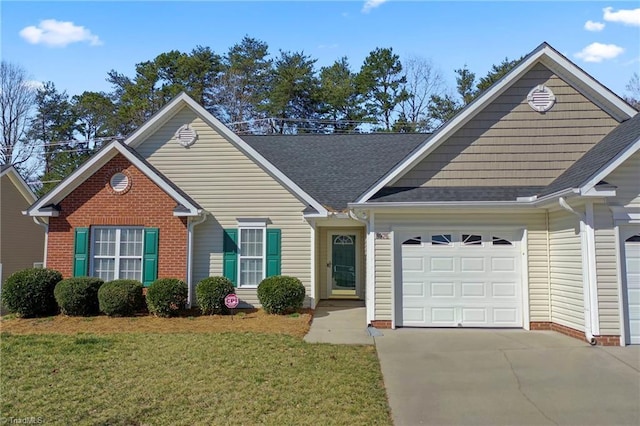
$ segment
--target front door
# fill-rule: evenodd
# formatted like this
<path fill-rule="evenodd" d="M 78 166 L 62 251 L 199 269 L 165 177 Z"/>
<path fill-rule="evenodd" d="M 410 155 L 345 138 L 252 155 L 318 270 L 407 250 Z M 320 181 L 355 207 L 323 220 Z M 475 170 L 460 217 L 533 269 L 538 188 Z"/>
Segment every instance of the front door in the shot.
<path fill-rule="evenodd" d="M 347 233 L 343 234 L 337 233 L 330 233 L 329 236 L 330 261 L 328 265 L 329 291 L 330 297 L 357 297 L 357 273 L 356 252 L 357 242 L 355 234 Z"/>

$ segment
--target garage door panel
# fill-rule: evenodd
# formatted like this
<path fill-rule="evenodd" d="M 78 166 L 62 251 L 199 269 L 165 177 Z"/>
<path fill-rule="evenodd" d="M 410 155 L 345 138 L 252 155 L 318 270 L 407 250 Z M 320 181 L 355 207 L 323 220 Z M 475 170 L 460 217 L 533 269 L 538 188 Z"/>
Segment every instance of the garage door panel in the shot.
<path fill-rule="evenodd" d="M 626 274 L 625 278 L 629 335 L 630 340 L 629 343 L 634 344 L 640 344 L 640 234 L 635 234 L 626 239 L 624 245 Z"/>
<path fill-rule="evenodd" d="M 431 282 L 430 288 L 431 290 L 429 295 L 433 298 L 449 298 L 454 297 L 456 293 L 455 290 L 455 282 Z"/>
<path fill-rule="evenodd" d="M 461 282 L 461 296 L 464 298 L 469 298 L 486 297 L 487 292 L 486 291 L 486 283 L 482 282 Z"/>
<path fill-rule="evenodd" d="M 431 257 L 429 262 L 430 266 L 430 272 L 455 272 L 455 263 L 453 257 Z"/>
<path fill-rule="evenodd" d="M 480 257 L 460 257 L 460 271 L 464 273 L 465 272 L 485 272 L 485 259 Z"/>
<path fill-rule="evenodd" d="M 521 231 L 490 233 L 439 230 L 432 233 L 416 231 L 414 235 L 423 235 L 423 245 L 402 245 L 402 276 L 402 317 L 399 325 L 409 326 L 462 327 L 522 327 L 522 287 L 520 242 L 513 236 L 521 235 Z M 466 244 L 462 234 L 469 236 L 482 235 L 482 244 Z M 447 235 L 448 242 L 441 244 L 430 244 L 433 235 Z M 510 241 L 502 241 L 497 244 L 492 244 L 494 234 Z M 418 265 L 427 267 L 422 270 Z"/>

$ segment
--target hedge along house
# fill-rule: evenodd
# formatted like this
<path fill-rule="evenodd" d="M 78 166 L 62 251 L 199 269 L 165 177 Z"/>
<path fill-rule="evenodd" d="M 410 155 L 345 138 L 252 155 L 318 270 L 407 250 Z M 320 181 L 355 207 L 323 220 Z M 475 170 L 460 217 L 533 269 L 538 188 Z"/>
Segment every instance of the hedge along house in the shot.
<path fill-rule="evenodd" d="M 599 344 L 640 343 L 638 243 L 640 139 L 640 122 L 634 109 L 549 46 L 543 43 L 504 77 L 433 134 L 363 134 L 357 135 L 237 136 L 186 95 L 179 95 L 122 143 L 112 142 L 25 212 L 31 216 L 49 216 L 47 266 L 61 270 L 65 276 L 87 274 L 110 278 L 127 277 L 149 282 L 152 278 L 173 276 L 187 280 L 192 304 L 194 284 L 206 276 L 225 275 L 232 280 L 244 305 L 257 305 L 256 286 L 266 276 L 280 274 L 296 276 L 304 283 L 311 308 L 321 299 L 344 298 L 365 300 L 368 324 L 383 327 L 512 327 L 556 330 Z"/>

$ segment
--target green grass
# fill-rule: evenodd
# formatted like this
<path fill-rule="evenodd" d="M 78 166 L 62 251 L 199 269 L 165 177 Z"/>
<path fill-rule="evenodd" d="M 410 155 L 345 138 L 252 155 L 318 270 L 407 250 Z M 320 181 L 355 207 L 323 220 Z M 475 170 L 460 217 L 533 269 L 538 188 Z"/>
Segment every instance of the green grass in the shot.
<path fill-rule="evenodd" d="M 12 335 L 4 332 L 1 337 L 0 418 L 40 417 L 47 424 L 130 425 L 202 424 L 345 425 L 391 424 L 390 417 L 378 361 L 373 346 L 342 346 L 309 344 L 291 336 L 244 333 L 201 334 L 120 334 L 102 335 L 78 334 L 74 336 L 52 335 Z"/>

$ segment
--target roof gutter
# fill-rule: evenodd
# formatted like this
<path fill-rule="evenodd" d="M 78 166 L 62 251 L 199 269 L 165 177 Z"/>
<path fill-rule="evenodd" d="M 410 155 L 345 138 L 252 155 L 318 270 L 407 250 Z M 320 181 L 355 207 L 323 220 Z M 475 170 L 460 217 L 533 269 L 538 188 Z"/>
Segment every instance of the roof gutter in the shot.
<path fill-rule="evenodd" d="M 193 262 L 194 228 L 205 221 L 209 213 L 203 210 L 198 210 L 198 216 L 191 216 L 188 221 L 187 230 L 188 230 L 187 255 L 187 277 L 188 293 L 187 304 L 190 309 L 193 304 L 193 287 L 192 278 Z"/>

